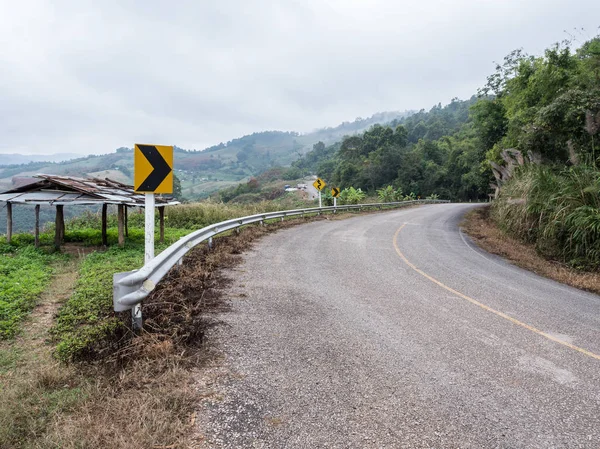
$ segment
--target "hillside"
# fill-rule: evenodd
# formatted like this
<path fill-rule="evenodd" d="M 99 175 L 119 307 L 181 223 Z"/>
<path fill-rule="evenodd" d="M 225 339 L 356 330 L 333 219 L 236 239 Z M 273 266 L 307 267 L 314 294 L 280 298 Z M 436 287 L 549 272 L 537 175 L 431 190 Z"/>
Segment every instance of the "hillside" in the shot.
<path fill-rule="evenodd" d="M 40 155 L 11 153 L 12 154 L 0 154 L 0 166 L 27 164 L 31 162 L 60 162 L 67 161 L 74 158 L 76 158 L 80 155 L 73 153 L 61 153 Z"/>
<path fill-rule="evenodd" d="M 298 171 L 299 175 L 314 173 L 341 188 L 353 187 L 372 192 L 388 186 L 407 195 L 426 197 L 435 194 L 448 199 L 465 201 L 487 199 L 491 174 L 488 166 L 484 164 L 485 150 L 480 141 L 471 111 L 474 105 L 486 99 L 474 96 L 465 102 L 454 98 L 446 107 L 439 104 L 427 111 L 423 110 L 404 118 L 394 120 L 386 125 L 375 125 L 363 133 L 343 138 L 340 142 L 328 146 L 319 144 L 292 164 Z"/>
<path fill-rule="evenodd" d="M 358 118 L 353 122 L 345 122 L 333 128 L 325 128 L 304 134 L 293 132 L 270 131 L 258 132 L 201 150 L 188 150 L 176 147 L 174 161 L 176 173 L 182 184 L 182 193 L 186 198 L 195 199 L 206 197 L 212 192 L 238 183 L 275 166 L 287 166 L 312 149 L 313 145 L 320 141 L 330 145 L 348 135 L 353 135 L 364 131 L 376 123 L 386 123 L 408 116 L 411 112 L 385 112 L 376 114 L 366 119 Z M 0 190 L 11 188 L 20 178 L 40 173 L 79 176 L 107 177 L 124 182 L 131 182 L 133 173 L 133 157 L 131 148 L 122 147 L 112 153 L 101 155 L 92 155 L 63 162 L 32 161 L 25 164 L 20 163 L 22 155 L 2 155 L 5 166 L 0 166 Z"/>

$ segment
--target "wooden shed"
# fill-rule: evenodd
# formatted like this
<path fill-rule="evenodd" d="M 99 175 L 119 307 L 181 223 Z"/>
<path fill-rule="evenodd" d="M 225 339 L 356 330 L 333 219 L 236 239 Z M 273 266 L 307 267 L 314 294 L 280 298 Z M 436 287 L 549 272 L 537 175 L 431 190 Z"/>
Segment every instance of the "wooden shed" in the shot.
<path fill-rule="evenodd" d="M 35 206 L 35 222 L 34 226 L 36 247 L 39 246 L 39 215 L 40 205 L 47 205 L 56 207 L 55 232 L 55 245 L 58 249 L 63 242 L 65 233 L 64 206 L 73 205 L 102 205 L 102 244 L 107 246 L 107 208 L 109 204 L 117 205 L 118 211 L 118 237 L 119 245 L 123 246 L 127 233 L 127 212 L 129 207 L 145 208 L 145 195 L 134 191 L 132 186 L 108 179 L 84 178 L 39 174 L 34 176 L 31 183 L 0 193 L 0 203 L 5 203 L 7 212 L 7 242 L 11 241 L 13 231 L 12 226 L 13 205 L 24 205 Z M 155 200 L 159 212 L 160 222 L 160 239 L 164 240 L 164 208 L 168 205 L 175 205 L 180 203 L 169 197 L 157 196 Z"/>

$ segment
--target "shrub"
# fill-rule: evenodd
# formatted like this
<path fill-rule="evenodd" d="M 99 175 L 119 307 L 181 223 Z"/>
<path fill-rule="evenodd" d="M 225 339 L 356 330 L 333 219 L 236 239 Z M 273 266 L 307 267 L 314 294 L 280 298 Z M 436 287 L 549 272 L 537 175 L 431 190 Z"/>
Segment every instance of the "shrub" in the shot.
<path fill-rule="evenodd" d="M 343 190 L 340 194 L 340 198 L 343 204 L 358 204 L 362 202 L 366 196 L 365 192 L 363 192 L 360 188 L 356 189 L 352 187 Z"/>
<path fill-rule="evenodd" d="M 509 182 L 504 185 L 497 200 L 493 204 L 492 217 L 507 232 L 529 242 L 535 243 L 537 250 L 546 257 L 555 258 L 581 268 L 592 269 L 600 267 L 600 172 L 593 167 L 582 165 L 559 169 L 547 166 L 529 165 L 520 169 Z"/>
<path fill-rule="evenodd" d="M 376 191 L 379 199 L 382 202 L 393 202 L 402 201 L 402 188 L 398 188 L 396 191 L 390 184 L 386 187 Z"/>

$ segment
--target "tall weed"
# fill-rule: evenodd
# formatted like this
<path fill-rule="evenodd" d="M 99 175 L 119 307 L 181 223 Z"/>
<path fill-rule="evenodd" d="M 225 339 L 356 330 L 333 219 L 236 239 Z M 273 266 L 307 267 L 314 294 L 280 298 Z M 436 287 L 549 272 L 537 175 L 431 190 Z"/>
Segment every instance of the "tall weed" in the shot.
<path fill-rule="evenodd" d="M 492 216 L 500 226 L 508 232 L 527 241 L 535 243 L 538 251 L 544 255 L 580 268 L 593 269 L 600 267 L 600 172 L 592 166 L 582 165 L 559 169 L 548 166 L 530 165 L 522 168 L 515 175 L 503 188 L 492 209 Z"/>

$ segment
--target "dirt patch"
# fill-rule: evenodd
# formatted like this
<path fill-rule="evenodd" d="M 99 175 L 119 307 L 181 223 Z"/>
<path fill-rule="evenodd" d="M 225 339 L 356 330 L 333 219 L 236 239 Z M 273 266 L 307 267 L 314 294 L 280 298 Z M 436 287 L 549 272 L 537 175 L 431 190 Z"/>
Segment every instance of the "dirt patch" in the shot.
<path fill-rule="evenodd" d="M 48 352 L 49 348 L 46 344 L 49 337 L 48 332 L 53 323 L 53 320 L 61 304 L 65 302 L 72 293 L 77 277 L 77 272 L 81 259 L 77 258 L 73 258 L 68 261 L 61 261 L 54 264 L 55 273 L 49 286 L 41 296 L 38 303 L 30 315 L 25 325 L 22 333 L 17 338 L 17 344 L 30 352 L 38 354 L 41 352 Z"/>
<path fill-rule="evenodd" d="M 71 295 L 77 275 L 80 259 L 72 258 L 68 260 L 61 259 L 53 264 L 54 274 L 49 286 L 39 299 L 38 304 L 24 323 L 22 331 L 14 341 L 3 343 L 0 347 L 0 351 L 12 353 L 16 355 L 10 368 L 0 375 L 0 447 L 30 447 L 29 443 L 45 432 L 52 419 L 52 414 L 71 409 L 83 393 L 77 375 L 71 367 L 60 366 L 51 356 L 52 347 L 49 341 L 49 331 L 58 308 Z"/>
<path fill-rule="evenodd" d="M 600 294 L 600 273 L 584 272 L 573 269 L 559 262 L 546 259 L 539 255 L 532 244 L 524 243 L 505 234 L 494 222 L 489 216 L 489 206 L 469 211 L 461 225 L 462 229 L 470 236 L 475 243 L 488 252 L 501 256 L 518 266 L 540 275 L 577 288 Z"/>

